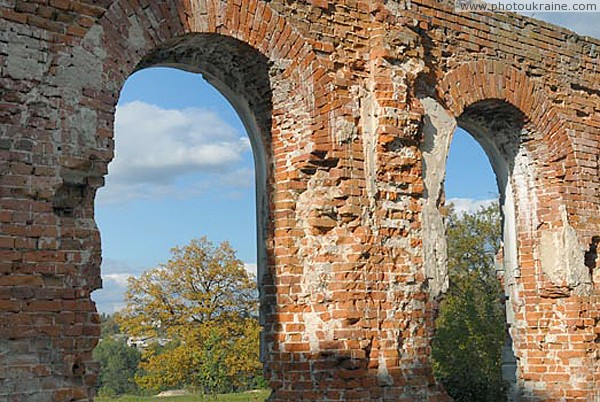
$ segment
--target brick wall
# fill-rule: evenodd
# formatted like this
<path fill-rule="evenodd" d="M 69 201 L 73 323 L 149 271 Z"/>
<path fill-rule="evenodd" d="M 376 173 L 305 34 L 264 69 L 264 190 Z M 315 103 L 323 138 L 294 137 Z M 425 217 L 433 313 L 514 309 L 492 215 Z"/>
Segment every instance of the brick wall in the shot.
<path fill-rule="evenodd" d="M 467 128 L 488 150 L 499 149 L 497 174 L 505 167 L 504 202 L 514 224 L 504 233 L 513 233 L 514 261 L 507 288 L 519 387 L 525 401 L 596 400 L 600 386 L 598 348 L 600 305 L 597 247 L 600 230 L 600 109 L 599 42 L 550 25 L 515 15 L 456 14 L 442 2 L 419 0 L 411 3 L 372 1 L 261 2 L 256 0 L 144 1 L 7 0 L 0 4 L 0 191 L 0 401 L 92 400 L 97 367 L 90 356 L 99 335 L 98 317 L 89 294 L 100 286 L 100 237 L 94 221 L 94 197 L 113 155 L 114 108 L 124 81 L 134 70 L 160 64 L 202 73 L 230 99 L 250 128 L 256 156 L 261 160 L 259 214 L 261 259 L 259 274 L 261 292 L 262 354 L 274 401 L 301 400 L 449 400 L 432 376 L 428 357 L 437 303 L 446 286 L 443 226 L 436 210 L 439 199 L 426 190 L 441 185 L 425 178 L 443 176 L 443 164 L 434 169 L 423 162 L 428 154 L 424 131 L 431 120 L 435 126 L 431 140 L 437 143 L 457 124 Z M 498 121 L 513 122 L 500 128 Z"/>

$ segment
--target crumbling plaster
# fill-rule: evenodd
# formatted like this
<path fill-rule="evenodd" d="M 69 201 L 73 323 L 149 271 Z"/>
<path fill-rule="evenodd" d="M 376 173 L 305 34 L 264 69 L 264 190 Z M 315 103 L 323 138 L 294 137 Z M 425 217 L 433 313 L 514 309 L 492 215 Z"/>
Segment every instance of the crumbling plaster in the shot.
<path fill-rule="evenodd" d="M 516 391 L 523 401 L 567 400 L 584 401 L 599 398 L 598 343 L 599 304 L 596 249 L 600 228 L 598 61 L 599 41 L 521 16 L 456 13 L 451 4 L 431 0 L 358 2 L 185 0 L 140 2 L 127 0 L 85 1 L 53 0 L 49 2 L 2 2 L 0 6 L 0 221 L 0 401 L 92 401 L 98 367 L 90 354 L 99 337 L 99 319 L 89 293 L 100 286 L 100 236 L 94 221 L 94 199 L 114 152 L 113 128 L 115 107 L 123 83 L 135 70 L 159 64 L 201 73 L 227 97 L 243 119 L 252 143 L 257 167 L 259 286 L 261 293 L 261 356 L 274 401 L 305 400 L 349 401 L 370 400 L 443 401 L 449 398 L 433 379 L 428 356 L 438 301 L 446 286 L 443 222 L 439 213 L 444 160 L 455 119 L 483 145 L 495 170 L 503 203 L 505 280 L 515 360 Z"/>

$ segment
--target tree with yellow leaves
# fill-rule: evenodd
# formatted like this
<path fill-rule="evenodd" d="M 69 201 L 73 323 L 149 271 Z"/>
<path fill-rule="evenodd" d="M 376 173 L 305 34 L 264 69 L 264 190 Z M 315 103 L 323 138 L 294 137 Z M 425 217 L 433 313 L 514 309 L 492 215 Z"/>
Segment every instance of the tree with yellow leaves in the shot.
<path fill-rule="evenodd" d="M 149 340 L 150 346 L 144 350 L 140 373 L 136 377 L 136 381 L 140 387 L 153 390 L 187 387 L 206 393 L 227 392 L 247 388 L 260 383 L 261 367 L 258 357 L 259 347 L 258 343 L 259 325 L 256 317 L 258 304 L 256 285 L 229 244 L 224 242 L 216 246 L 205 237 L 194 239 L 186 246 L 173 248 L 171 258 L 165 263 L 144 273 L 140 278 L 130 278 L 125 299 L 127 305 L 117 318 L 124 332 L 133 337 Z"/>

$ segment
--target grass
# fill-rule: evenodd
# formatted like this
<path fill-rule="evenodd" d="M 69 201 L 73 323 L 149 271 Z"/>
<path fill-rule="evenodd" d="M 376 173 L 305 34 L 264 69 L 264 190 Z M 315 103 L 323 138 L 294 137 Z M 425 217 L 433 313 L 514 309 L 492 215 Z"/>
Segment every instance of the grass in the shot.
<path fill-rule="evenodd" d="M 127 395 L 114 398 L 109 398 L 99 397 L 95 398 L 95 402 L 264 402 L 271 392 L 268 390 L 260 390 L 258 391 L 252 391 L 241 393 L 212 396 L 191 395 L 160 397 L 149 397 L 131 396 Z"/>

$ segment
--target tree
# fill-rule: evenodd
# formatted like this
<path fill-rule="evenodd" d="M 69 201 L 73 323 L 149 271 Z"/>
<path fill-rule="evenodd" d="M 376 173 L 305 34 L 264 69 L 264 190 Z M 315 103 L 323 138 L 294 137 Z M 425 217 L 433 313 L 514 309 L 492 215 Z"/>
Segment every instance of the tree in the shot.
<path fill-rule="evenodd" d="M 100 371 L 98 380 L 99 392 L 101 394 L 109 396 L 135 392 L 137 387 L 134 381 L 134 377 L 140 360 L 140 352 L 133 348 L 127 346 L 124 340 L 120 340 L 109 337 L 101 340 L 97 347 L 93 350 L 93 358 L 100 363 Z"/>
<path fill-rule="evenodd" d="M 192 240 L 187 246 L 172 249 L 172 257 L 165 263 L 144 273 L 139 279 L 130 278 L 125 298 L 126 306 L 118 318 L 124 332 L 137 337 L 169 340 L 163 347 L 155 345 L 145 350 L 140 367 L 143 371 L 135 379 L 142 388 L 156 390 L 181 387 L 194 388 L 206 393 L 224 392 L 243 388 L 261 374 L 261 365 L 258 359 L 258 343 L 259 325 L 256 317 L 258 308 L 256 285 L 227 241 L 215 247 L 207 238 Z"/>
<path fill-rule="evenodd" d="M 100 316 L 101 333 L 100 337 L 103 339 L 116 335 L 120 333 L 120 328 L 118 324 L 115 319 L 115 316 L 110 314 L 102 313 Z"/>
<path fill-rule="evenodd" d="M 474 213 L 457 214 L 451 207 L 447 221 L 448 261 L 450 285 L 448 291 L 440 305 L 439 314 L 436 324 L 436 332 L 432 345 L 432 355 L 434 371 L 449 393 L 458 402 L 483 402 L 506 401 L 506 385 L 502 378 L 501 365 L 501 353 L 505 340 L 505 311 L 501 301 L 502 291 L 501 284 L 496 276 L 495 257 L 501 245 L 501 222 L 498 204 L 493 204 Z"/>

